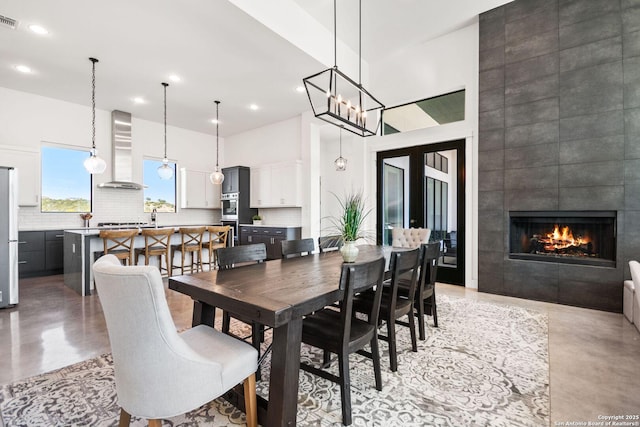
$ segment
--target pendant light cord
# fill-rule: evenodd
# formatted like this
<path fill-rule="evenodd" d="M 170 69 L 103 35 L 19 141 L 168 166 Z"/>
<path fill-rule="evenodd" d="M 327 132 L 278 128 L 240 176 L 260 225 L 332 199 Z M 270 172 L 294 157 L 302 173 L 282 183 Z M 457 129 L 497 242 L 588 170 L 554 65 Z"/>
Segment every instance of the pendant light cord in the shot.
<path fill-rule="evenodd" d="M 95 129 L 96 131 L 95 122 L 95 115 L 96 117 L 95 110 L 95 65 L 98 60 L 94 58 L 89 58 L 92 63 L 92 148 L 95 152 L 96 145 L 95 147 Z"/>
<path fill-rule="evenodd" d="M 337 23 L 336 4 L 336 0 L 334 0 L 334 68 L 337 68 Z"/>
<path fill-rule="evenodd" d="M 219 165 L 218 161 L 219 157 L 219 106 L 220 102 L 221 101 L 218 100 L 214 101 L 216 104 L 216 170 L 218 169 Z"/>
<path fill-rule="evenodd" d="M 361 36 L 362 30 L 361 31 L 362 24 L 361 26 L 362 21 L 361 12 L 361 8 L 362 0 L 359 0 L 359 80 L 358 82 L 360 86 L 362 86 L 361 77 L 361 61 L 362 63 L 361 57 L 361 53 L 362 47 L 361 49 L 362 44 L 361 39 L 362 41 L 362 34 Z"/>
<path fill-rule="evenodd" d="M 162 84 L 164 88 L 164 157 L 166 160 L 167 156 L 167 110 L 166 93 L 166 89 L 168 85 L 168 83 L 164 82 Z"/>
<path fill-rule="evenodd" d="M 342 158 L 342 125 L 340 128 L 339 138 L 340 152 L 340 156 L 338 157 Z"/>

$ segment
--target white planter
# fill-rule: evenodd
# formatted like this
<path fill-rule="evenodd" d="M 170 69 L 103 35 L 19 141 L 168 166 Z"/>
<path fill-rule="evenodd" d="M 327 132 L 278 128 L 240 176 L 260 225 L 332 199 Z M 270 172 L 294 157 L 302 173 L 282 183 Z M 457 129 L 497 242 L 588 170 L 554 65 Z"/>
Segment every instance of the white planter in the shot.
<path fill-rule="evenodd" d="M 262 220 L 253 220 L 253 225 L 262 225 Z"/>
<path fill-rule="evenodd" d="M 359 252 L 359 250 L 354 241 L 345 241 L 340 251 L 343 257 L 343 261 L 348 263 L 355 262 Z"/>

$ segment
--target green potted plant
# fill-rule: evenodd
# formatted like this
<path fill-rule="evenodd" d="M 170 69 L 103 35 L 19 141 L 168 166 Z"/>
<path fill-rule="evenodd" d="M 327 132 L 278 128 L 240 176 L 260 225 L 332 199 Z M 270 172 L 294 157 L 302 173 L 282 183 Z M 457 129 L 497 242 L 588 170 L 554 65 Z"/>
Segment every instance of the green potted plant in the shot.
<path fill-rule="evenodd" d="M 257 214 L 252 217 L 253 223 L 255 225 L 262 225 L 262 217 L 259 215 Z"/>
<path fill-rule="evenodd" d="M 364 229 L 364 222 L 371 210 L 366 208 L 362 194 L 358 192 L 346 194 L 342 200 L 334 194 L 339 202 L 341 210 L 340 216 L 331 218 L 336 230 L 342 237 L 344 244 L 340 250 L 342 254 L 344 262 L 355 262 L 359 251 L 355 243 L 359 239 L 366 238 L 366 233 Z"/>

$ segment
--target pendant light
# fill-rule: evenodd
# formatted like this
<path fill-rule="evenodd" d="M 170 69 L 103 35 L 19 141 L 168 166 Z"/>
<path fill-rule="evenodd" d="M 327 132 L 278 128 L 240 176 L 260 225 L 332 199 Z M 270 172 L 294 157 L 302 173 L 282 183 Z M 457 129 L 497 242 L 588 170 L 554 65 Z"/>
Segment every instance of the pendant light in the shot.
<path fill-rule="evenodd" d="M 163 82 L 164 96 L 164 157 L 162 163 L 163 163 L 157 170 L 159 177 L 164 180 L 168 180 L 172 178 L 174 172 L 172 167 L 168 164 L 169 162 L 167 156 L 167 141 L 166 118 L 166 105 L 167 107 L 166 98 L 166 90 L 168 83 Z"/>
<path fill-rule="evenodd" d="M 99 60 L 95 58 L 88 58 L 92 63 L 92 148 L 89 156 L 83 163 L 86 170 L 91 174 L 102 174 L 106 168 L 106 162 L 102 158 L 98 157 L 95 142 L 95 109 L 95 65 Z"/>
<path fill-rule="evenodd" d="M 362 137 L 377 135 L 381 127 L 382 113 L 384 106 L 362 86 L 361 77 L 362 14 L 361 10 L 362 0 L 359 1 L 359 78 L 357 83 L 343 72 L 338 69 L 337 60 L 337 45 L 336 0 L 334 0 L 334 66 L 311 76 L 304 78 L 303 81 L 315 117 L 345 129 Z"/>
<path fill-rule="evenodd" d="M 214 184 L 218 184 L 216 185 L 222 184 L 225 178 L 223 174 L 220 170 L 218 162 L 219 154 L 219 108 L 220 100 L 215 101 L 216 107 L 216 162 L 215 171 L 210 174 L 210 181 Z"/>
<path fill-rule="evenodd" d="M 346 159 L 342 157 L 342 131 L 343 127 L 341 125 L 340 130 L 340 136 L 339 140 L 340 148 L 339 156 L 334 162 L 336 169 L 336 171 L 345 171 L 347 166 L 347 159 Z"/>

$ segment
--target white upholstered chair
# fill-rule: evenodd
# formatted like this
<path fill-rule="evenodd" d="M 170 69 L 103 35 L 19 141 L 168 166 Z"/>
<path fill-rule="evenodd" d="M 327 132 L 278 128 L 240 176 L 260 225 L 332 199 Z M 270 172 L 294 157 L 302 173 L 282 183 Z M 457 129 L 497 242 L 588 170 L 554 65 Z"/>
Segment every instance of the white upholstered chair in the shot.
<path fill-rule="evenodd" d="M 161 420 L 191 411 L 218 397 L 243 381 L 248 426 L 257 426 L 257 412 L 255 388 L 255 372 L 257 368 L 257 351 L 250 345 L 204 325 L 197 326 L 178 334 L 167 304 L 162 280 L 158 268 L 151 266 L 122 266 L 114 255 L 105 255 L 96 261 L 93 267 L 95 281 L 107 324 L 114 364 L 116 389 L 119 404 L 121 408 L 120 427 L 129 425 L 131 415 L 149 419 L 149 426 L 161 426 Z"/>
<path fill-rule="evenodd" d="M 403 248 L 408 248 L 412 249 L 419 248 L 421 244 L 428 243 L 431 231 L 429 228 L 392 228 L 392 247 Z"/>
<path fill-rule="evenodd" d="M 633 260 L 628 263 L 629 265 L 632 279 L 634 287 L 634 295 L 632 309 L 633 322 L 640 333 L 640 262 Z"/>

